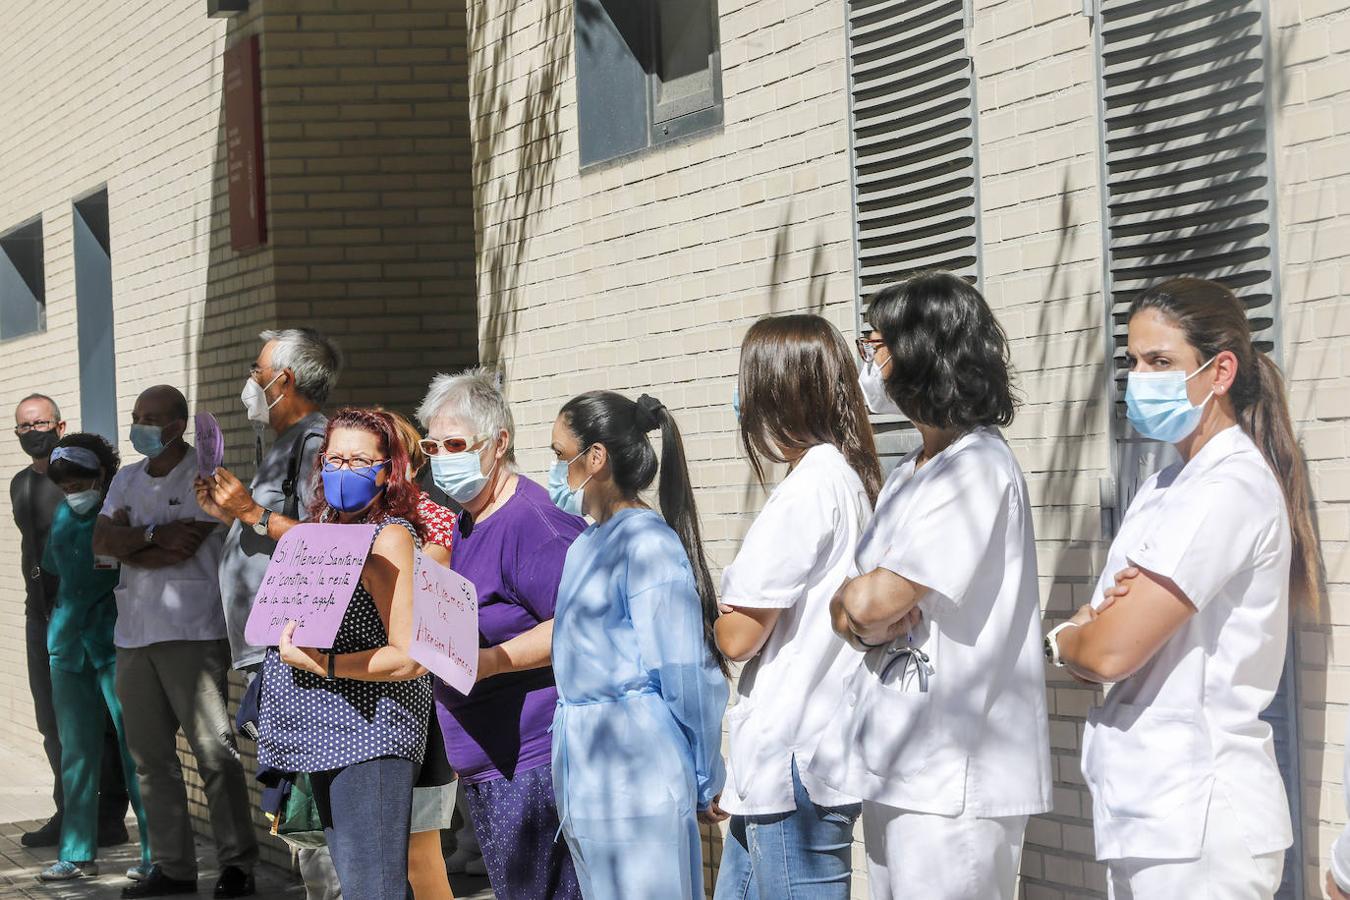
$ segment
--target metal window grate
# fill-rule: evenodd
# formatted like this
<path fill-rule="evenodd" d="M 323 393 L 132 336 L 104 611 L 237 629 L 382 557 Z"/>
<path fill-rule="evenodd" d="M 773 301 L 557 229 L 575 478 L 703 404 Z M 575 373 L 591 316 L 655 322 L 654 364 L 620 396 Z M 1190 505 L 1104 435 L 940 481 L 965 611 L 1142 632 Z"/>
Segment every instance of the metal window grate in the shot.
<path fill-rule="evenodd" d="M 942 268 L 979 283 L 979 225 L 977 148 L 973 70 L 967 44 L 965 0 L 849 0 L 847 12 L 851 163 L 854 196 L 855 268 L 858 321 L 861 328 L 871 294 L 918 271 Z M 892 417 L 875 420 L 879 447 L 888 465 L 911 443 L 912 431 Z"/>

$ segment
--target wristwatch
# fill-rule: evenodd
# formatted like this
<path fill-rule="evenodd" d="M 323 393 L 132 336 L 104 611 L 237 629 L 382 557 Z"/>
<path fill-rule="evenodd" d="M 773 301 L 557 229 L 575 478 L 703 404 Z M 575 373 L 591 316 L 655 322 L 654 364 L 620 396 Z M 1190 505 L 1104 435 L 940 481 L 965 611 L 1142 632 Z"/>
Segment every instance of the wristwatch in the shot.
<path fill-rule="evenodd" d="M 1062 668 L 1066 665 L 1060 656 L 1057 638 L 1058 633 L 1069 627 L 1076 627 L 1076 622 L 1066 621 L 1053 628 L 1044 638 L 1044 653 L 1047 660 L 1056 668 Z"/>
<path fill-rule="evenodd" d="M 264 507 L 259 520 L 251 526 L 252 530 L 260 536 L 265 537 L 268 535 L 268 525 L 272 512 L 270 509 Z"/>
<path fill-rule="evenodd" d="M 148 545 L 153 545 L 154 541 L 154 534 L 157 526 L 151 523 L 145 530 L 143 534 L 143 540 Z"/>

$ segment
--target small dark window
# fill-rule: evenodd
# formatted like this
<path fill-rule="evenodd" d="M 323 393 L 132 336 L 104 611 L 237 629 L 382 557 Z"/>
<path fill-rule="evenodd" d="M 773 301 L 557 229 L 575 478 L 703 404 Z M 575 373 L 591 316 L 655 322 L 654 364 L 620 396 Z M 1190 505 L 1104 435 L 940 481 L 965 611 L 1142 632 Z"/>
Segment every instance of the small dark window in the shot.
<path fill-rule="evenodd" d="M 658 144 L 714 128 L 722 123 L 720 57 L 716 0 L 576 0 L 576 50 L 581 166 L 585 166 L 634 153 Z"/>
<path fill-rule="evenodd" d="M 0 341 L 45 330 L 45 282 L 43 264 L 42 221 L 38 219 L 0 236 Z"/>

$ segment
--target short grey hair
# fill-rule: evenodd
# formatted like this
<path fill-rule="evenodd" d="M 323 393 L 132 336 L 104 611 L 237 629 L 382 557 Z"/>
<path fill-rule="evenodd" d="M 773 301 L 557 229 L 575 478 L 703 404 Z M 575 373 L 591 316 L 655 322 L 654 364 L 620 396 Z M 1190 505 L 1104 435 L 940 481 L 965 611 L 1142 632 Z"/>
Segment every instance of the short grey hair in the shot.
<path fill-rule="evenodd" d="M 427 428 L 436 418 L 451 417 L 471 423 L 476 433 L 486 433 L 494 436 L 504 430 L 508 436 L 508 447 L 503 460 L 513 469 L 516 463 L 514 442 L 515 428 L 513 416 L 501 389 L 500 378 L 495 371 L 479 366 L 455 375 L 439 374 L 432 379 L 427 393 L 415 415 Z"/>
<path fill-rule="evenodd" d="M 17 413 L 17 407 L 31 401 L 44 401 L 51 407 L 54 420 L 59 423 L 62 419 L 59 407 L 55 400 L 46 394 L 38 393 L 32 393 L 20 400 L 16 407 L 16 415 Z"/>
<path fill-rule="evenodd" d="M 325 403 L 337 380 L 342 364 L 341 351 L 335 343 L 317 330 L 308 327 L 276 330 L 265 330 L 258 335 L 264 343 L 276 342 L 271 361 L 272 370 L 290 369 L 294 375 L 297 391 L 305 398 L 320 406 Z"/>

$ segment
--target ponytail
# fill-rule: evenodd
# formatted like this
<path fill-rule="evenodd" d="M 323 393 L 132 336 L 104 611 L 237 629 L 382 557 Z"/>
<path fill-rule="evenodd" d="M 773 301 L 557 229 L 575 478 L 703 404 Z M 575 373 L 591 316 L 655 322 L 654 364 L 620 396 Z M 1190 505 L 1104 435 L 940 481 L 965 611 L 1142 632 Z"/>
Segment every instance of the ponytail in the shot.
<path fill-rule="evenodd" d="M 1178 278 L 1153 286 L 1133 301 L 1126 320 L 1146 309 L 1155 309 L 1179 327 L 1204 361 L 1226 351 L 1234 354 L 1238 361 L 1237 374 L 1229 394 L 1239 425 L 1257 447 L 1282 488 L 1293 542 L 1290 578 L 1291 596 L 1316 616 L 1324 597 L 1319 543 L 1311 512 L 1312 502 L 1306 466 L 1294 432 L 1282 375 L 1276 363 L 1252 343 L 1250 323 L 1240 300 L 1223 284 L 1196 278 Z"/>
<path fill-rule="evenodd" d="M 658 470 L 657 455 L 646 434 L 660 428 L 662 446 L 659 467 L 658 501 L 663 518 L 677 535 L 688 557 L 701 603 L 705 644 L 725 676 L 728 664 L 715 643 L 714 624 L 718 616 L 716 592 L 702 546 L 698 516 L 680 431 L 670 411 L 659 401 L 645 394 L 635 402 L 614 392 L 598 391 L 575 396 L 560 412 L 582 446 L 604 445 L 609 458 L 613 481 L 625 497 L 634 499 L 657 479 Z"/>
<path fill-rule="evenodd" d="M 1305 461 L 1296 439 L 1286 398 L 1284 380 L 1279 368 L 1266 354 L 1257 352 L 1255 370 L 1250 379 L 1243 379 L 1239 362 L 1239 378 L 1232 391 L 1239 425 L 1257 446 L 1279 482 L 1284 494 L 1290 522 L 1292 542 L 1291 593 L 1316 614 L 1323 599 L 1319 543 L 1311 512 L 1312 501 Z"/>

